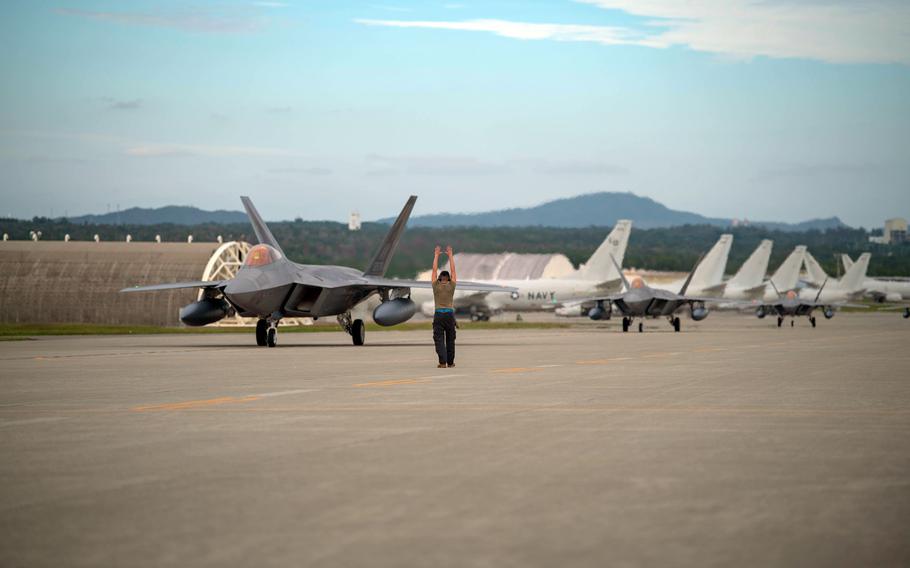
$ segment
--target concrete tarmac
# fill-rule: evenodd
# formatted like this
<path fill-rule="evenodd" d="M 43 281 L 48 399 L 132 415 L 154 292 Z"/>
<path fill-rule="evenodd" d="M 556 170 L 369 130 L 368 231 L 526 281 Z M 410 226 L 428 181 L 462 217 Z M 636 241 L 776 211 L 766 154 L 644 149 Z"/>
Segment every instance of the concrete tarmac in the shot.
<path fill-rule="evenodd" d="M 460 332 L 457 368 L 437 369 L 429 332 L 370 332 L 366 347 L 354 348 L 343 333 L 283 334 L 276 349 L 254 347 L 252 334 L 41 338 L 0 344 L 0 566 L 742 566 L 907 566 L 910 556 L 910 322 L 895 313 L 842 314 L 812 330 L 803 318 L 793 329 L 742 315 L 715 314 L 699 324 L 683 319 L 683 333 L 674 334 L 664 320 L 649 322 L 645 334 L 618 332 L 618 321 L 575 329 Z"/>

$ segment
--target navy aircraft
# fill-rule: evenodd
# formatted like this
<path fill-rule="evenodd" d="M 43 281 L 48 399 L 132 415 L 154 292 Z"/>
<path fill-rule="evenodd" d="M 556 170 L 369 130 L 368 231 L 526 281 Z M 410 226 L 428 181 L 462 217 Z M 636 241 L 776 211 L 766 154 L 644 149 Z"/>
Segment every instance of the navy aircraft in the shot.
<path fill-rule="evenodd" d="M 682 307 L 689 306 L 692 319 L 696 321 L 702 320 L 708 316 L 708 310 L 705 305 L 706 302 L 720 302 L 722 299 L 691 296 L 687 296 L 686 292 L 699 265 L 705 256 L 701 256 L 684 282 L 679 292 L 675 293 L 666 290 L 651 288 L 640 278 L 634 278 L 631 283 L 627 280 L 615 258 L 612 259 L 622 281 L 625 291 L 619 294 L 592 298 L 596 305 L 588 314 L 592 320 L 610 319 L 614 305 L 623 316 L 622 324 L 623 332 L 628 332 L 635 318 L 639 319 L 638 331 L 643 332 L 643 318 L 666 317 L 676 332 L 680 332 L 681 324 L 680 319 L 676 314 Z"/>
<path fill-rule="evenodd" d="M 385 274 L 416 201 L 417 196 L 411 196 L 364 271 L 349 267 L 299 264 L 287 259 L 280 246 L 248 197 L 240 197 L 259 243 L 251 248 L 235 277 L 228 280 L 173 283 L 127 288 L 120 292 L 135 292 L 193 288 L 202 288 L 203 298 L 180 309 L 180 320 L 188 326 L 200 326 L 213 323 L 234 312 L 244 317 L 257 317 L 256 334 L 257 345 L 275 347 L 277 343 L 277 326 L 282 317 L 313 317 L 335 316 L 343 329 L 350 334 L 354 345 L 363 345 L 365 340 L 365 326 L 362 319 L 352 319 L 351 309 L 376 293 L 381 301 L 372 314 L 377 325 L 390 326 L 405 322 L 415 314 L 417 306 L 410 298 L 410 288 L 431 288 L 431 282 L 385 278 Z M 513 292 L 514 288 L 460 281 L 457 289 L 483 292 Z"/>
<path fill-rule="evenodd" d="M 814 329 L 817 324 L 813 311 L 819 308 L 826 319 L 834 318 L 836 307 L 853 307 L 862 308 L 867 306 L 837 302 L 819 302 L 827 280 L 822 283 L 813 301 L 801 299 L 795 291 L 791 290 L 783 294 L 778 290 L 772 279 L 771 284 L 778 296 L 777 301 L 760 305 L 756 310 L 756 316 L 760 319 L 771 314 L 777 314 L 777 326 L 782 327 L 785 317 L 790 317 L 791 328 L 795 325 L 794 318 L 798 316 L 806 316 Z"/>

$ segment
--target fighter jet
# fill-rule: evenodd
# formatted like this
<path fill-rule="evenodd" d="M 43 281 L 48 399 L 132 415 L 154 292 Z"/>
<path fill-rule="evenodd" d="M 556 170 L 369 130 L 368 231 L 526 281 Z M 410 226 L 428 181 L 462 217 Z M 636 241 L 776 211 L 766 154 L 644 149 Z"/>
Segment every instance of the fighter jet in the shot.
<path fill-rule="evenodd" d="M 623 332 L 627 332 L 635 319 L 639 319 L 638 331 L 643 332 L 643 318 L 666 317 L 676 332 L 680 332 L 681 322 L 676 313 L 685 306 L 689 306 L 692 319 L 699 322 L 708 316 L 708 310 L 705 306 L 705 302 L 718 302 L 722 299 L 691 296 L 686 295 L 687 290 L 698 267 L 705 256 L 701 256 L 686 279 L 678 293 L 648 287 L 641 278 L 634 278 L 631 283 L 627 280 L 615 258 L 612 260 L 622 280 L 625 291 L 619 294 L 594 298 L 595 306 L 589 313 L 589 317 L 594 320 L 607 319 L 611 318 L 613 306 L 620 311 L 623 317 L 622 324 Z"/>
<path fill-rule="evenodd" d="M 778 296 L 778 301 L 761 305 L 756 310 L 756 316 L 761 319 L 770 314 L 777 314 L 777 325 L 781 328 L 785 317 L 790 317 L 791 327 L 795 325 L 794 318 L 798 316 L 806 316 L 814 329 L 817 323 L 813 311 L 820 308 L 825 318 L 830 319 L 834 317 L 836 307 L 855 307 L 862 308 L 867 306 L 838 302 L 819 302 L 827 280 L 819 288 L 814 300 L 810 301 L 800 298 L 796 291 L 791 290 L 783 294 L 779 291 L 773 281 L 770 282 Z"/>
<path fill-rule="evenodd" d="M 405 322 L 415 314 L 417 306 L 410 298 L 410 288 L 431 288 L 432 282 L 384 278 L 386 272 L 417 198 L 411 195 L 364 272 L 350 267 L 298 264 L 287 259 L 279 244 L 248 197 L 240 197 L 259 243 L 251 248 L 236 276 L 228 280 L 173 283 L 127 288 L 120 292 L 135 292 L 193 288 L 202 288 L 203 298 L 180 309 L 180 320 L 188 326 L 200 326 L 213 323 L 234 312 L 244 317 L 257 317 L 256 345 L 276 347 L 278 322 L 284 317 L 319 317 L 335 316 L 344 330 L 351 335 L 353 345 L 363 345 L 365 340 L 365 326 L 362 319 L 352 319 L 352 309 L 372 295 L 378 295 L 381 301 L 372 314 L 374 321 L 381 326 L 390 326 Z M 487 292 L 513 292 L 513 288 L 459 281 L 457 289 Z"/>

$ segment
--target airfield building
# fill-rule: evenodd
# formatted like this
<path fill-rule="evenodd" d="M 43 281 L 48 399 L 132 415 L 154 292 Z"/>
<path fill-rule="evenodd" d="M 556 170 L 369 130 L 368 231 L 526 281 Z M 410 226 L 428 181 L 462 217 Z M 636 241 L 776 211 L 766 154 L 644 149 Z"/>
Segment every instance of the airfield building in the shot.
<path fill-rule="evenodd" d="M 207 265 L 221 245 L 217 243 L 92 242 L 60 241 L 0 241 L 0 323 L 77 323 L 145 325 L 179 325 L 178 309 L 196 299 L 197 289 L 175 290 L 144 294 L 118 294 L 119 289 L 134 285 L 200 280 Z"/>

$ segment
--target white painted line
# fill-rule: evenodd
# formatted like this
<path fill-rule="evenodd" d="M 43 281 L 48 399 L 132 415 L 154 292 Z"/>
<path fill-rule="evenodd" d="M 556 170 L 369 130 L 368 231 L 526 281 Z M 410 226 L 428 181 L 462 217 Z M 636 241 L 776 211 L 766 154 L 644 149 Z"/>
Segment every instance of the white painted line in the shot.
<path fill-rule="evenodd" d="M 278 391 L 274 392 L 257 394 L 251 396 L 266 397 L 275 397 L 293 395 L 298 394 L 302 394 L 311 392 L 315 392 L 317 389 L 298 389 L 296 390 Z"/>
<path fill-rule="evenodd" d="M 0 421 L 0 427 L 46 423 L 62 421 L 70 418 L 66 417 L 40 417 L 40 418 Z"/>

